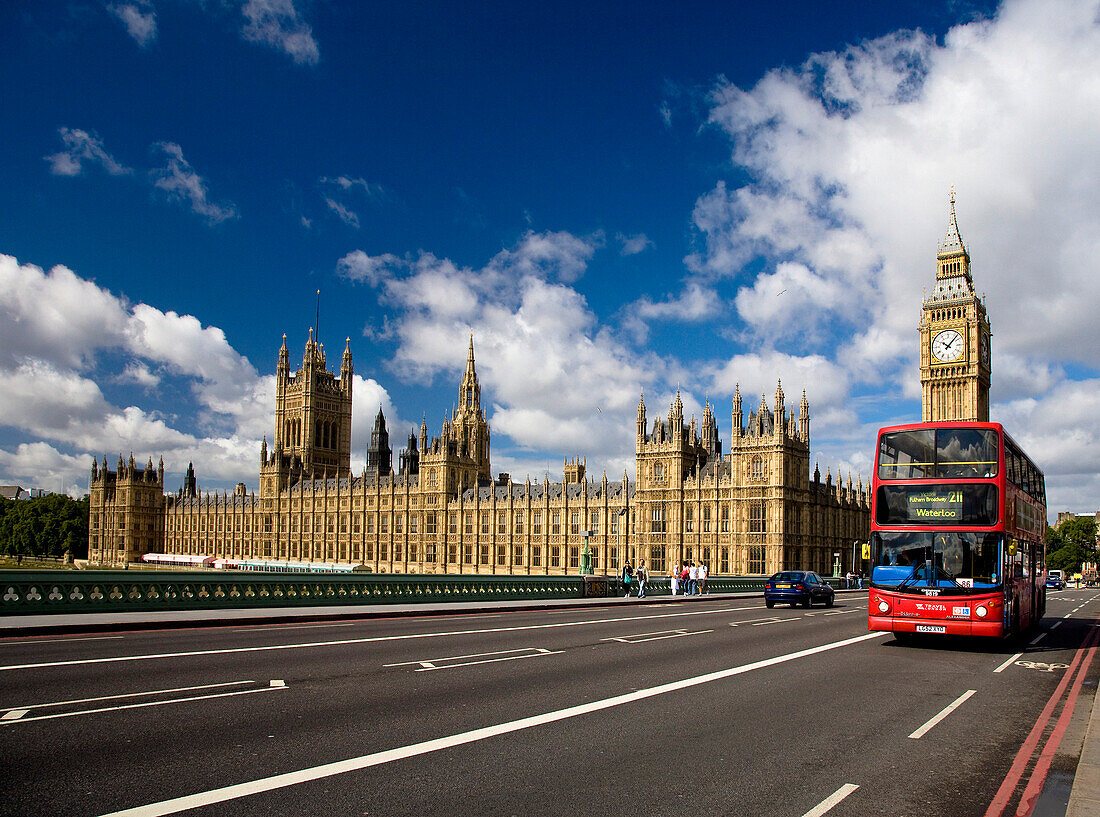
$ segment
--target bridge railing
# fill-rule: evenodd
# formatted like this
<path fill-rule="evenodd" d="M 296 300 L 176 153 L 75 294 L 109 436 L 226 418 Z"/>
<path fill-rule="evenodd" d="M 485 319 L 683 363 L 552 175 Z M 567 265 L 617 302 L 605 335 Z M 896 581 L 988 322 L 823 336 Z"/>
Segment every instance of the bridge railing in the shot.
<path fill-rule="evenodd" d="M 595 598 L 624 594 L 623 584 L 613 577 L 568 575 L 552 576 L 376 574 L 338 574 L 168 571 L 12 571 L 0 571 L 0 615 L 57 614 L 114 611 L 188 610 L 436 602 Z M 715 577 L 707 580 L 709 593 L 762 593 L 764 580 L 760 577 Z M 670 594 L 669 578 L 660 576 L 646 582 L 647 595 L 657 596 Z M 633 582 L 630 594 L 637 595 L 637 585 Z"/>

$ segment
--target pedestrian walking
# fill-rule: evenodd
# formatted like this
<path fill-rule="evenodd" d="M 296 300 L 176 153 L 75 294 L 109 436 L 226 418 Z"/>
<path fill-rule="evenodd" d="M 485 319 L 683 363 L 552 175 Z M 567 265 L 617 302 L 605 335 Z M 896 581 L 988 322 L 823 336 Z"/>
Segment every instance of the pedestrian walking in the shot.
<path fill-rule="evenodd" d="M 689 568 L 688 595 L 698 595 L 698 566 L 693 562 L 689 562 Z"/>
<path fill-rule="evenodd" d="M 670 570 L 670 585 L 671 595 L 675 596 L 679 589 L 680 566 L 677 562 Z"/>
<path fill-rule="evenodd" d="M 638 598 L 645 598 L 645 588 L 648 577 L 648 572 L 644 560 L 641 560 L 635 573 L 635 577 L 638 584 Z"/>
<path fill-rule="evenodd" d="M 863 590 L 863 576 L 862 572 L 857 574 L 858 589 Z"/>
<path fill-rule="evenodd" d="M 685 561 L 681 569 L 680 578 L 681 595 L 689 595 L 689 569 L 690 561 Z"/>
<path fill-rule="evenodd" d="M 853 583 L 854 575 L 851 570 L 848 570 L 845 575 L 845 589 L 852 589 Z"/>
<path fill-rule="evenodd" d="M 629 597 L 634 573 L 633 568 L 628 561 L 624 566 L 622 573 L 622 583 L 624 591 L 624 597 Z"/>
<path fill-rule="evenodd" d="M 704 563 L 701 563 L 698 570 L 699 594 L 709 594 L 709 590 L 707 588 L 707 581 L 709 574 L 708 566 Z"/>

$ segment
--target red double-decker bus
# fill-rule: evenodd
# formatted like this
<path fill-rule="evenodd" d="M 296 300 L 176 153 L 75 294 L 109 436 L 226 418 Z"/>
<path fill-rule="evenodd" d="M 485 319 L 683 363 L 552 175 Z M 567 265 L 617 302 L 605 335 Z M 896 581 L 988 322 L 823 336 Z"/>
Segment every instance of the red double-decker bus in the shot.
<path fill-rule="evenodd" d="M 1044 475 L 997 423 L 939 422 L 886 427 L 879 431 L 872 500 L 871 549 L 872 566 L 868 621 L 869 630 L 892 631 L 900 642 L 919 634 L 1007 637 L 1035 626 L 1045 613 L 1045 550 L 1046 508 Z"/>

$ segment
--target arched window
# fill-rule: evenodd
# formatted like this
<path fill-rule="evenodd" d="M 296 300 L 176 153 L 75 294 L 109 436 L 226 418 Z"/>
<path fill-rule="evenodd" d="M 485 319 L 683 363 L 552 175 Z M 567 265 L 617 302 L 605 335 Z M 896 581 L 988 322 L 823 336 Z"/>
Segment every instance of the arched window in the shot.
<path fill-rule="evenodd" d="M 751 464 L 750 476 L 752 480 L 761 481 L 765 478 L 765 474 L 764 461 L 762 457 L 758 455 L 753 457 Z"/>

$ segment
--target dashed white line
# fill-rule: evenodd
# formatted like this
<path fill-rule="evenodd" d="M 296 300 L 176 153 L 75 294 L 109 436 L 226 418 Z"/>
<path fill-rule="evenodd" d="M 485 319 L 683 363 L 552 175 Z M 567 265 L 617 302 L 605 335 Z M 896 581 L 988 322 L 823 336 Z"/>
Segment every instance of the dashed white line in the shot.
<path fill-rule="evenodd" d="M 1009 666 L 1013 665 L 1016 660 L 1020 658 L 1024 654 L 1020 652 L 1011 657 L 1003 663 L 997 668 L 992 672 L 996 673 L 1000 673 Z"/>
<path fill-rule="evenodd" d="M 553 651 L 542 648 L 522 648 L 518 649 L 477 654 L 471 654 L 434 659 L 403 662 L 383 665 L 385 667 L 394 667 L 419 665 L 417 672 L 445 669 L 511 660 L 518 660 L 549 655 L 558 654 L 563 651 Z M 461 662 L 451 663 L 440 666 L 442 662 Z M 463 659 L 483 659 L 469 661 Z"/>
<path fill-rule="evenodd" d="M 820 817 L 825 814 L 860 787 L 854 784 L 845 784 L 839 789 L 819 804 L 809 811 L 805 813 L 802 817 Z"/>
<path fill-rule="evenodd" d="M 1042 632 L 1031 641 L 1030 641 L 1028 646 L 1033 646 L 1038 643 L 1046 637 L 1047 632 Z"/>
<path fill-rule="evenodd" d="M 588 714 L 785 663 L 883 636 L 881 631 L 866 634 L 763 660 L 575 706 L 414 744 L 194 794 L 111 813 L 103 817 L 158 817 L 191 809 L 223 803 L 232 800 L 421 755 Z"/>
<path fill-rule="evenodd" d="M 54 719 L 101 713 L 111 711 L 117 711 L 179 703 L 188 703 L 196 701 L 274 691 L 288 688 L 285 683 L 280 686 L 273 685 L 259 688 L 186 697 L 156 701 L 151 701 L 67 712 L 30 717 L 24 717 L 17 720 L 4 721 L 0 720 L 0 724 L 8 726 L 49 719 Z"/>
<path fill-rule="evenodd" d="M 177 688 L 171 688 L 113 695 L 35 704 L 25 704 L 20 707 L 4 707 L 11 708 L 37 709 L 58 706 L 97 702 L 162 694 L 168 694 L 218 688 L 230 686 L 238 686 L 253 683 L 250 679 L 240 681 L 226 682 Z"/>
<path fill-rule="evenodd" d="M 910 739 L 919 739 L 923 736 L 963 703 L 976 693 L 976 690 L 969 690 L 962 695 L 927 722 L 908 736 Z"/>
<path fill-rule="evenodd" d="M 650 641 L 689 636 L 714 632 L 710 629 L 701 631 L 688 631 L 684 629 L 663 631 L 639 634 L 630 636 L 601 638 L 600 641 L 613 641 L 621 643 L 634 644 L 645 643 Z"/>

